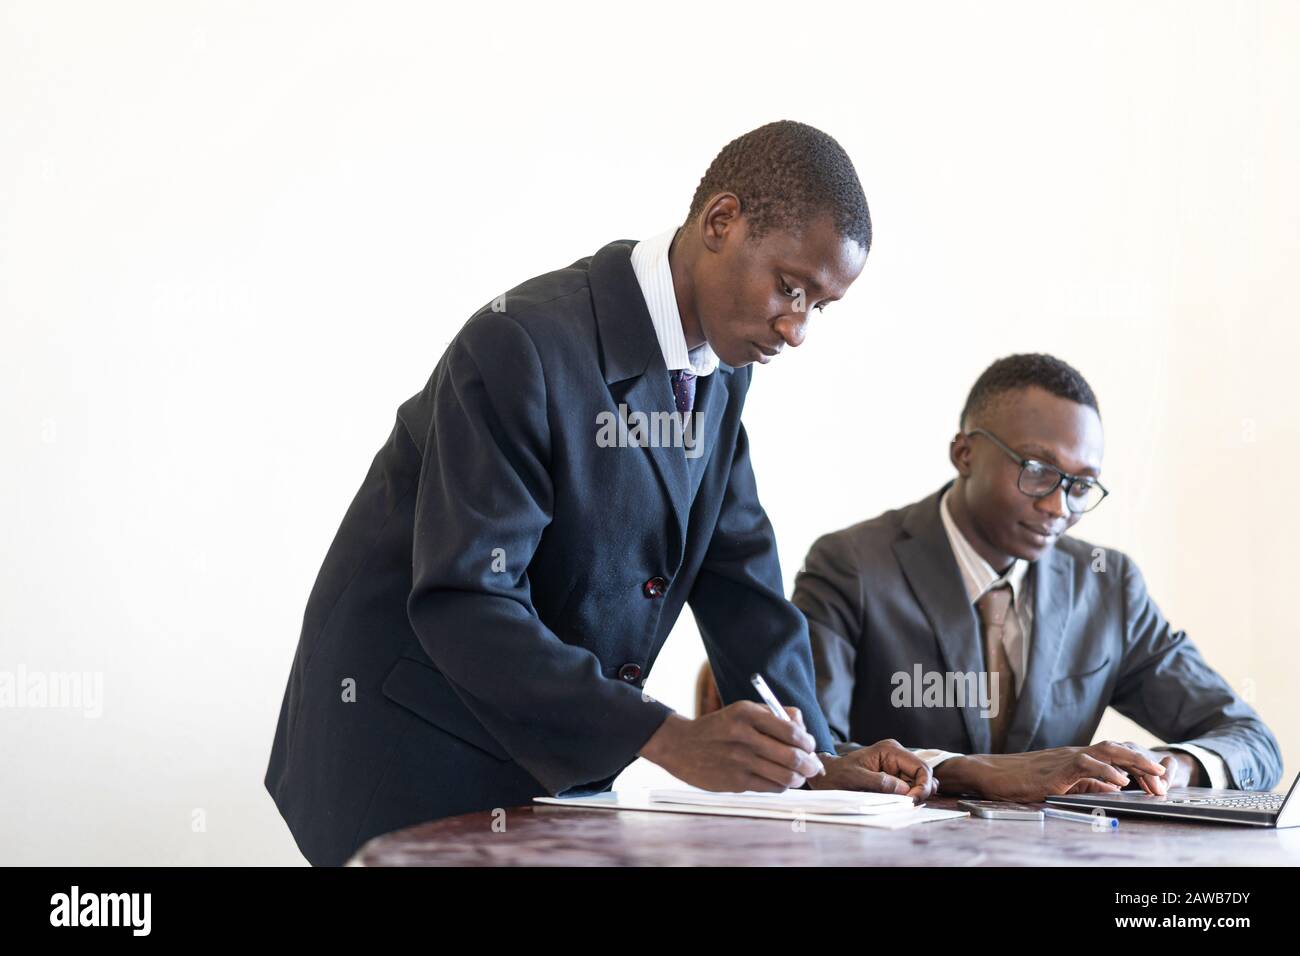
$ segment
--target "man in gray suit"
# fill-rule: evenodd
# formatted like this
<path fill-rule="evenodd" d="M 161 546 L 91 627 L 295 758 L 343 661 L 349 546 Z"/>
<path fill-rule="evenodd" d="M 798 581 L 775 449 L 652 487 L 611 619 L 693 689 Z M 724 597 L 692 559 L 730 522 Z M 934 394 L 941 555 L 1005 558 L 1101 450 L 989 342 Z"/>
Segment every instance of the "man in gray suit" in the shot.
<path fill-rule="evenodd" d="M 842 753 L 857 747 L 852 741 L 894 737 L 915 748 L 935 770 L 941 791 L 1015 800 L 1038 800 L 1049 794 L 1111 791 L 1139 787 L 1160 795 L 1173 785 L 1271 789 L 1283 772 L 1277 742 L 1258 716 L 1207 663 L 1184 633 L 1171 627 L 1149 595 L 1138 568 L 1127 555 L 1063 535 L 1108 494 L 1100 481 L 1104 437 L 1096 397 L 1078 371 L 1047 355 L 1014 355 L 996 362 L 980 376 L 969 395 L 949 454 L 957 479 L 921 501 L 819 538 L 797 577 L 793 601 L 809 620 L 820 703 Z M 1151 750 L 1129 743 L 1089 744 L 1108 705 L 1170 744 Z"/>

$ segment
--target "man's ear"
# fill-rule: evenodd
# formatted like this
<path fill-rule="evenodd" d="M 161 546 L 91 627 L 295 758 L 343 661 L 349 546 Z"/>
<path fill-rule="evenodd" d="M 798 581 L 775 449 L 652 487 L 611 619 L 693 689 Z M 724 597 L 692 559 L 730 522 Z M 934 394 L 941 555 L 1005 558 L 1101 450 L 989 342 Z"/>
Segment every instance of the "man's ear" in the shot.
<path fill-rule="evenodd" d="M 972 450 L 970 441 L 964 433 L 959 431 L 951 441 L 949 451 L 950 460 L 954 467 L 962 477 L 968 477 L 971 471 L 970 458 Z"/>
<path fill-rule="evenodd" d="M 701 242 L 710 252 L 719 253 L 727 240 L 743 239 L 746 229 L 741 214 L 741 206 L 739 198 L 733 193 L 723 192 L 713 198 L 700 216 Z"/>

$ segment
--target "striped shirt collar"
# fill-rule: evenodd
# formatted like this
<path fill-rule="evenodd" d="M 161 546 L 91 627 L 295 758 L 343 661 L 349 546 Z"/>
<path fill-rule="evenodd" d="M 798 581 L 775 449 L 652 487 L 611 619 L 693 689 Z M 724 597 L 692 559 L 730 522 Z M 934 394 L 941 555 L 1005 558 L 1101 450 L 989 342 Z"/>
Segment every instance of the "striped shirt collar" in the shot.
<path fill-rule="evenodd" d="M 673 284 L 669 258 L 669 247 L 679 228 L 673 227 L 651 238 L 638 242 L 631 251 L 631 264 L 643 294 L 665 362 L 667 370 L 689 369 L 698 376 L 708 375 L 717 368 L 719 360 L 707 342 L 694 349 L 688 350 Z"/>

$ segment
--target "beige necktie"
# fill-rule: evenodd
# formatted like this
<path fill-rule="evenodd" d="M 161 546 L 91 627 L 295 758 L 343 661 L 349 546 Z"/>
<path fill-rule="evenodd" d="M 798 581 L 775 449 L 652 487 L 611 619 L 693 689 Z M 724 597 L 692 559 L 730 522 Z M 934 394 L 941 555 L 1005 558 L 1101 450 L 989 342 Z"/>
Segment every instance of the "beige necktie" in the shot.
<path fill-rule="evenodd" d="M 992 691 L 992 675 L 997 673 L 997 713 L 989 718 L 992 753 L 1002 753 L 1016 700 L 1015 681 L 1004 642 L 1004 630 L 1006 617 L 1011 607 L 1013 594 L 1010 585 L 1004 584 L 990 590 L 978 599 L 976 605 L 981 624 L 985 666 L 990 681 L 989 690 Z"/>

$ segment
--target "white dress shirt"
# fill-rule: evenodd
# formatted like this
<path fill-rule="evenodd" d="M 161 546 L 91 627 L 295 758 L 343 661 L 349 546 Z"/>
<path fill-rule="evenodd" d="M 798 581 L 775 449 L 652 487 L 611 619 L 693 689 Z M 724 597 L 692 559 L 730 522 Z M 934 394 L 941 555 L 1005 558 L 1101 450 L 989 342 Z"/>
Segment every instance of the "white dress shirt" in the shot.
<path fill-rule="evenodd" d="M 1013 594 L 1013 614 L 1008 615 L 1003 632 L 1003 639 L 1019 696 L 1028 666 L 1029 650 L 1033 620 L 1032 579 L 1027 576 L 1029 562 L 1017 558 L 1005 574 L 999 575 L 978 553 L 958 528 L 950 512 L 949 499 L 952 493 L 950 488 L 941 498 L 940 509 L 942 522 L 962 576 L 964 587 L 972 605 L 991 589 L 1004 583 L 1010 584 Z M 1180 743 L 1151 749 L 1156 750 L 1177 750 L 1187 752 L 1197 760 L 1205 771 L 1209 786 L 1217 788 L 1229 787 L 1226 765 L 1219 755 L 1192 744 Z M 946 760 L 961 754 L 934 749 L 923 749 L 915 751 L 932 768 Z"/>
<path fill-rule="evenodd" d="M 673 227 L 651 238 L 638 242 L 631 251 L 631 264 L 642 292 L 668 370 L 689 369 L 697 376 L 708 376 L 716 369 L 719 360 L 707 342 L 693 349 L 688 349 L 673 283 L 669 259 L 669 249 L 679 227 Z"/>

